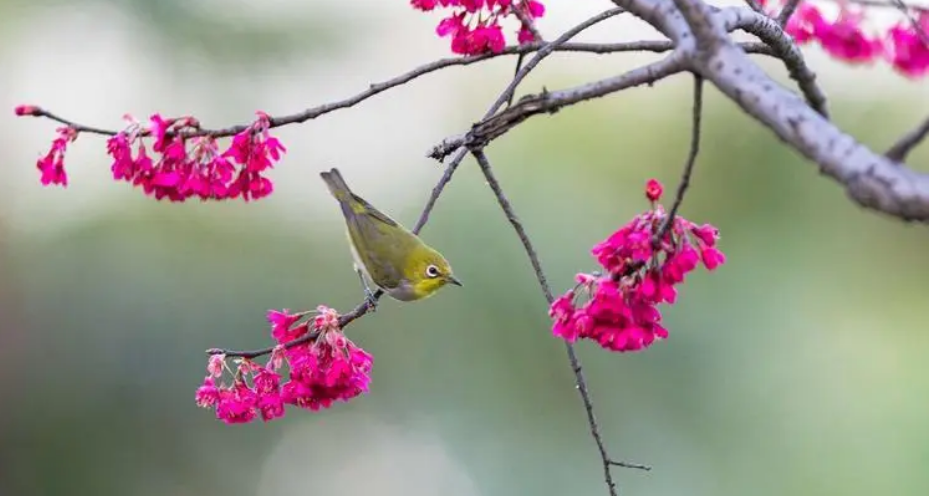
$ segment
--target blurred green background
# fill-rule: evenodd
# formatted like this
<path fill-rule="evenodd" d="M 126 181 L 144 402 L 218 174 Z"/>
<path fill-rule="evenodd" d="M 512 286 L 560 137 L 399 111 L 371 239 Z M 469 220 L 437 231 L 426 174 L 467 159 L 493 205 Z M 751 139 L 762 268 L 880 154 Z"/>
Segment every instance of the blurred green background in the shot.
<path fill-rule="evenodd" d="M 51 122 L 0 117 L 0 483 L 0 495 L 416 495 L 605 494 L 599 461 L 560 341 L 551 337 L 545 304 L 520 246 L 473 162 L 465 161 L 422 234 L 451 260 L 465 285 L 411 306 L 389 301 L 348 329 L 348 336 L 376 356 L 371 394 L 320 413 L 289 410 L 285 420 L 228 427 L 194 405 L 193 394 L 205 373 L 207 347 L 255 348 L 269 343 L 265 311 L 272 308 L 306 309 L 321 303 L 346 311 L 361 299 L 337 209 L 316 174 L 336 164 L 359 193 L 411 226 L 442 169 L 423 156 L 428 147 L 475 121 L 509 80 L 512 58 L 429 76 L 358 106 L 278 133 L 290 151 L 273 174 L 277 194 L 252 204 L 159 204 L 111 178 L 103 139 L 85 135 L 68 151 L 69 188 L 42 188 L 33 164 L 54 136 Z M 677 305 L 663 310 L 672 337 L 641 354 L 611 354 L 585 342 L 579 346 L 605 439 L 615 458 L 653 465 L 651 473 L 614 469 L 622 494 L 687 496 L 926 494 L 929 490 L 929 328 L 929 232 L 858 208 L 812 166 L 709 87 L 703 148 L 682 215 L 719 226 L 728 263 L 713 274 L 700 270 L 687 281 Z M 141 0 L 53 1 L 0 0 L 0 104 L 36 103 L 85 123 L 118 128 L 121 114 L 193 114 L 210 127 L 250 121 L 256 108 L 276 115 L 337 99 L 447 53 L 447 42 L 432 35 L 439 16 L 416 13 L 404 2 Z M 555 291 L 566 290 L 576 272 L 595 268 L 588 249 L 647 206 L 641 191 L 646 178 L 657 177 L 674 190 L 689 138 L 690 78 L 682 75 L 650 89 L 638 89 L 527 122 L 487 149 L 501 182 L 534 240 Z M 879 151 L 925 116 L 929 91 L 925 81 L 904 81 L 882 65 L 855 68 L 830 62 L 814 49 L 808 52 L 830 100 L 835 121 Z M 568 86 L 615 73 L 652 55 L 554 55 L 523 85 L 523 92 Z M 551 36 L 595 12 L 600 5 L 551 0 L 540 28 Z M 648 36 L 648 30 L 617 19 L 580 38 L 590 40 Z M 913 155 L 910 164 L 926 170 L 929 144 Z M 786 82 L 778 63 L 761 63 Z"/>

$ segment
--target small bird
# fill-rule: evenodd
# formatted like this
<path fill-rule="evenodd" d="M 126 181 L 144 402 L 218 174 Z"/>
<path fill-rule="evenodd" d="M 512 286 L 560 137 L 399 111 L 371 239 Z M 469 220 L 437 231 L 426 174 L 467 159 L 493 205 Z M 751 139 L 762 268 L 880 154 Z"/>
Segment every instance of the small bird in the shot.
<path fill-rule="evenodd" d="M 367 303 L 373 311 L 376 307 L 376 299 L 369 286 L 368 281 L 394 299 L 405 302 L 423 299 L 433 295 L 440 289 L 450 283 L 459 286 L 463 285 L 453 274 L 450 264 L 440 253 L 427 245 L 417 236 L 352 192 L 337 169 L 333 168 L 328 172 L 319 173 L 331 193 L 339 203 L 346 222 L 347 234 L 356 270 L 364 287 Z"/>

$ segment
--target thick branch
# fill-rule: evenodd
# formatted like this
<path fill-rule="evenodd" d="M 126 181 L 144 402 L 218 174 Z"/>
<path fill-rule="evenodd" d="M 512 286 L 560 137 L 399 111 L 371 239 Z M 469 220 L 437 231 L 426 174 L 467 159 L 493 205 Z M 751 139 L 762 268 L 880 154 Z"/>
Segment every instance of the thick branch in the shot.
<path fill-rule="evenodd" d="M 743 8 L 727 8 L 719 11 L 717 16 L 721 17 L 727 31 L 740 29 L 756 36 L 772 49 L 775 57 L 779 58 L 785 65 L 788 70 L 790 76 L 797 84 L 810 106 L 824 117 L 828 118 L 826 97 L 816 82 L 816 75 L 807 65 L 802 53 L 790 37 L 785 33 L 780 25 L 765 15 L 752 12 Z"/>
<path fill-rule="evenodd" d="M 689 25 L 700 38 L 709 33 L 702 41 L 707 51 L 704 55 L 696 58 L 695 68 L 749 114 L 757 119 L 805 156 L 819 164 L 821 172 L 835 179 L 844 186 L 849 197 L 862 206 L 909 221 L 929 222 L 929 175 L 919 173 L 872 151 L 838 128 L 768 76 L 725 36 L 725 26 L 701 0 L 673 0 L 680 6 Z M 653 0 L 657 2 L 667 2 L 670 0 Z"/>
<path fill-rule="evenodd" d="M 492 170 L 492 166 L 482 149 L 474 149 L 472 152 L 504 213 L 520 240 L 533 268 L 536 277 L 546 300 L 549 305 L 555 300 L 543 270 L 537 253 L 523 226 L 502 189 Z M 565 342 L 566 351 L 587 416 L 590 433 L 597 446 L 603 467 L 604 479 L 611 496 L 616 496 L 616 485 L 611 474 L 611 465 L 650 470 L 648 466 L 613 461 L 610 457 L 600 432 L 593 405 L 581 364 L 571 343 Z"/>

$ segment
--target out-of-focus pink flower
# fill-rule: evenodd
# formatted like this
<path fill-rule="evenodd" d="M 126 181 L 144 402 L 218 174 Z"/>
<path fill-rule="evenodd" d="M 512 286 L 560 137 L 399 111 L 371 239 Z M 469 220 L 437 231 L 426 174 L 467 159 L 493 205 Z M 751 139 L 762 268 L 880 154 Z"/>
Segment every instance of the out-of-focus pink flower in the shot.
<path fill-rule="evenodd" d="M 18 105 L 14 107 L 14 111 L 15 115 L 20 116 L 33 116 L 39 114 L 40 108 L 34 105 Z"/>
<path fill-rule="evenodd" d="M 913 25 L 907 22 L 892 27 L 888 33 L 888 39 L 886 43 L 888 60 L 897 71 L 910 78 L 916 78 L 929 75 L 929 46 L 925 43 Z M 916 20 L 924 33 L 929 33 L 929 11 L 922 11 Z"/>
<path fill-rule="evenodd" d="M 825 51 L 835 57 L 851 63 L 859 63 L 870 62 L 880 57 L 883 52 L 883 43 L 879 38 L 867 36 L 861 26 L 862 17 L 860 13 L 852 13 L 844 9 L 836 21 L 831 23 L 821 22 L 814 25 L 814 34 Z"/>
<path fill-rule="evenodd" d="M 788 21 L 785 27 L 785 31 L 794 38 L 798 44 L 804 44 L 814 39 L 814 34 L 818 26 L 822 26 L 825 22 L 821 13 L 816 6 L 806 2 L 801 2 L 794 13 Z"/>

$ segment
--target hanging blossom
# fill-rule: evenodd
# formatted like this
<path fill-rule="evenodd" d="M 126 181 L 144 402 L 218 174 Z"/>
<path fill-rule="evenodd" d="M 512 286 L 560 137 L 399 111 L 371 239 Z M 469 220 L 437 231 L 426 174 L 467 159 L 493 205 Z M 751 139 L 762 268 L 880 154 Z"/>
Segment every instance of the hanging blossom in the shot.
<path fill-rule="evenodd" d="M 441 20 L 436 29 L 437 36 L 451 38 L 451 48 L 454 53 L 466 55 L 477 55 L 490 52 L 499 53 L 505 48 L 506 42 L 500 22 L 508 17 L 516 19 L 520 26 L 517 32 L 517 40 L 521 45 L 535 40 L 530 27 L 519 20 L 518 12 L 523 14 L 524 18 L 531 21 L 544 16 L 545 6 L 537 0 L 410 0 L 411 5 L 416 9 L 423 11 L 431 11 L 439 7 L 449 9 L 451 14 Z"/>
<path fill-rule="evenodd" d="M 368 391 L 373 357 L 348 339 L 339 328 L 339 314 L 331 308 L 319 306 L 313 319 L 300 322 L 309 312 L 290 314 L 286 309 L 269 311 L 267 317 L 271 325 L 271 337 L 278 343 L 266 364 L 262 365 L 248 359 L 240 359 L 231 367 L 226 356 L 222 354 L 210 355 L 207 366 L 207 375 L 195 394 L 195 403 L 204 408 L 213 409 L 217 418 L 228 424 L 248 423 L 260 417 L 265 422 L 285 416 L 285 404 L 313 411 L 328 408 L 336 401 L 347 401 Z M 318 336 L 308 342 L 287 346 L 290 342 L 307 337 L 311 327 Z M 231 383 L 219 382 L 227 372 L 233 376 Z M 288 370 L 286 377 L 281 371 L 286 363 Z"/>
<path fill-rule="evenodd" d="M 668 215 L 658 202 L 664 190 L 657 180 L 649 180 L 646 186 L 646 196 L 652 203 L 652 209 L 640 214 L 605 240 L 593 247 L 592 254 L 605 270 L 606 275 L 580 273 L 576 278 L 577 286 L 555 300 L 551 305 L 549 313 L 553 320 L 553 335 L 572 343 L 579 339 L 595 340 L 602 348 L 619 352 L 638 351 L 649 347 L 655 340 L 668 338 L 668 330 L 661 325 L 661 314 L 656 305 L 663 303 L 673 304 L 677 298 L 676 286 L 684 281 L 687 274 L 695 269 L 700 262 L 710 271 L 725 263 L 725 255 L 715 247 L 719 236 L 717 229 L 709 224 L 697 225 L 678 215 L 659 241 L 654 239 Z M 583 295 L 587 301 L 582 304 L 578 301 Z"/>
<path fill-rule="evenodd" d="M 203 200 L 221 200 L 241 198 L 246 201 L 263 198 L 273 192 L 273 184 L 265 175 L 281 158 L 286 149 L 277 138 L 270 135 L 270 118 L 265 112 L 258 112 L 256 121 L 235 135 L 225 150 L 221 150 L 217 139 L 209 135 L 198 135 L 201 126 L 194 117 L 165 118 L 158 114 L 151 115 L 148 124 L 142 124 L 127 114 L 128 127 L 107 140 L 107 153 L 112 158 L 111 170 L 114 180 L 127 182 L 141 189 L 147 195 L 176 202 L 182 202 L 195 196 Z M 42 185 L 56 184 L 67 185 L 64 157 L 68 142 L 75 141 L 81 131 L 77 127 L 61 127 L 49 153 L 38 161 Z M 13 111 L 20 116 L 45 115 L 39 107 L 21 104 Z"/>
<path fill-rule="evenodd" d="M 929 47 L 923 42 L 917 29 L 909 19 L 910 15 L 916 19 L 923 32 L 929 32 L 929 10 L 912 8 L 894 25 L 884 32 L 874 29 L 866 30 L 866 9 L 840 2 L 837 15 L 828 16 L 814 4 L 805 1 L 800 3 L 784 29 L 800 45 L 818 43 L 827 54 L 839 60 L 854 64 L 865 64 L 885 60 L 898 72 L 909 78 L 923 77 L 929 72 Z M 761 1 L 767 13 L 774 18 L 781 11 L 784 1 Z"/>

